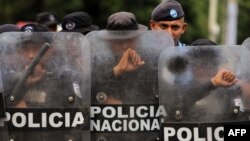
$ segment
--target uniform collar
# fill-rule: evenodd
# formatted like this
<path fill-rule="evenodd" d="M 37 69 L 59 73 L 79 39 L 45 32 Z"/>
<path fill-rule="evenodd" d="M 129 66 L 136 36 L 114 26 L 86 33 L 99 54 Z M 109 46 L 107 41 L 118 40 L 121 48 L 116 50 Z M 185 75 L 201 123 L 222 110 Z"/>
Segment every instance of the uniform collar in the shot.
<path fill-rule="evenodd" d="M 179 47 L 185 47 L 187 45 L 185 44 L 184 44 L 179 41 L 178 41 L 176 46 Z"/>
<path fill-rule="evenodd" d="M 180 47 L 185 47 L 186 45 L 182 43 L 179 41 L 178 40 L 177 46 Z"/>

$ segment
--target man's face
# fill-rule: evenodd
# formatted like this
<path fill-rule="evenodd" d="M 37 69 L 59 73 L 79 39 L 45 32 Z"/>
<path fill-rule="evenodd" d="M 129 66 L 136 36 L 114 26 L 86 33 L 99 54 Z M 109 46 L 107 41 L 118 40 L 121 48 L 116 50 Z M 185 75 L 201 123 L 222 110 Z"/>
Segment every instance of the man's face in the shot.
<path fill-rule="evenodd" d="M 47 69 L 45 66 L 46 62 L 47 64 L 49 60 L 52 55 L 53 50 L 49 48 L 42 58 L 41 59 L 38 64 L 35 65 L 34 69 L 33 69 L 31 74 L 29 74 L 29 76 L 26 81 L 26 85 L 30 85 L 35 83 L 38 82 L 43 79 L 47 71 Z M 27 70 L 30 66 L 31 62 L 37 57 L 42 46 L 42 44 L 30 43 L 32 42 L 28 43 L 27 43 L 22 46 L 19 51 L 20 54 L 24 60 L 24 69 Z"/>
<path fill-rule="evenodd" d="M 150 24 L 152 30 L 162 30 L 167 32 L 172 36 L 174 40 L 176 45 L 179 40 L 179 39 L 184 32 L 185 32 L 187 25 L 187 23 L 185 23 L 184 18 L 182 18 L 177 20 L 171 21 L 161 21 L 155 22 L 157 21 L 151 21 Z"/>
<path fill-rule="evenodd" d="M 22 55 L 26 62 L 25 66 L 26 65 L 28 66 L 38 54 L 38 53 L 40 50 L 42 46 L 42 44 L 28 43 L 26 43 L 20 50 L 21 55 Z M 49 49 L 42 58 L 37 65 L 39 65 L 44 66 L 45 64 L 48 60 L 52 53 L 52 51 L 53 50 Z"/>

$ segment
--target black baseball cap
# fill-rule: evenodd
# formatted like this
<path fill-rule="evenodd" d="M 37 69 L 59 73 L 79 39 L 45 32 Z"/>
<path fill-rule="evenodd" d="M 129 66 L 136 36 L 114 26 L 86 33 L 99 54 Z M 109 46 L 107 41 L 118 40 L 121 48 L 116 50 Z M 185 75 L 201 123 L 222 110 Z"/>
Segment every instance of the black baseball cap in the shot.
<path fill-rule="evenodd" d="M 85 35 L 86 34 L 91 31 L 96 30 L 97 30 L 100 28 L 96 25 L 92 24 L 92 22 L 91 18 L 89 14 L 85 12 L 75 12 L 65 15 L 62 21 L 62 32 L 79 32 Z"/>
<path fill-rule="evenodd" d="M 182 7 L 180 3 L 174 0 L 169 0 L 164 2 L 163 2 L 158 5 L 153 11 L 151 17 L 152 20 L 157 21 L 171 21 L 181 19 L 185 14 Z"/>
<path fill-rule="evenodd" d="M 0 25 L 0 34 L 6 32 L 16 32 L 20 31 L 20 28 L 17 26 L 13 24 L 2 24 L 4 25 Z"/>
<path fill-rule="evenodd" d="M 146 26 L 138 23 L 134 14 L 130 12 L 120 11 L 122 12 L 117 12 L 109 16 L 107 21 L 106 30 L 103 30 L 102 33 L 103 38 L 110 39 L 119 39 L 132 38 L 137 36 L 148 29 Z"/>
<path fill-rule="evenodd" d="M 35 23 L 30 23 L 32 24 L 27 24 L 21 27 L 21 31 L 24 32 L 48 32 L 51 30 L 46 26 L 41 24 Z"/>
<path fill-rule="evenodd" d="M 42 13 L 38 13 L 36 16 L 36 22 L 40 24 L 42 24 L 48 26 L 56 25 L 58 22 L 57 18 L 54 13 L 50 12 L 40 12 Z"/>

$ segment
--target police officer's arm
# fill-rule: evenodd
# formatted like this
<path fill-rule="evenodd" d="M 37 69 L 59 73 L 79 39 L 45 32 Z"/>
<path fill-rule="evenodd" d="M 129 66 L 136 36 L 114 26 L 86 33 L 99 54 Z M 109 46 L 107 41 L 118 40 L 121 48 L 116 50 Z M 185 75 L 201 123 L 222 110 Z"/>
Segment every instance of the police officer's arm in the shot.
<path fill-rule="evenodd" d="M 237 81 L 237 80 L 234 73 L 223 69 L 222 69 L 217 72 L 217 73 L 210 81 L 206 83 L 201 86 L 200 86 L 193 88 L 192 88 L 187 92 L 188 94 L 186 98 L 184 98 L 184 101 L 191 104 L 198 100 L 199 100 L 203 98 L 209 94 L 209 92 L 217 88 L 218 87 L 230 87 L 234 85 Z"/>
<path fill-rule="evenodd" d="M 126 50 L 123 54 L 118 64 L 113 68 L 113 72 L 116 77 L 118 77 L 122 75 L 123 73 L 127 72 L 131 72 L 137 70 L 137 69 L 145 64 L 144 60 L 143 62 L 140 56 L 136 51 L 129 48 L 129 49 Z"/>

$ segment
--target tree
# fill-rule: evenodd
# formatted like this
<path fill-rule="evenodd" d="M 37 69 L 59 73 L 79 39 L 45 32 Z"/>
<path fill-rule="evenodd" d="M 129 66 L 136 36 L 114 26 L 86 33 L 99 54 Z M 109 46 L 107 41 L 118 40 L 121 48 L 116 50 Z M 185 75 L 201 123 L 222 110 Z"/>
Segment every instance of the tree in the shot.
<path fill-rule="evenodd" d="M 38 12 L 49 11 L 56 12 L 60 20 L 65 14 L 70 12 L 77 11 L 83 11 L 87 12 L 92 16 L 93 22 L 101 27 L 101 29 L 106 28 L 106 21 L 109 15 L 115 12 L 122 11 L 128 11 L 133 12 L 136 16 L 139 23 L 149 26 L 149 22 L 153 9 L 163 0 L 109 0 L 105 1 L 97 0 L 72 0 L 68 1 L 64 0 L 22 0 L 0 0 L 0 24 L 9 23 L 15 23 L 20 20 L 29 21 L 35 21 L 35 16 Z M 208 38 L 208 10 L 209 0 L 199 0 L 201 1 L 193 0 L 178 0 L 183 6 L 186 16 L 186 20 L 188 24 L 188 29 L 184 36 L 183 36 L 181 40 L 188 44 L 196 39 L 201 38 Z M 239 44 L 245 39 L 250 36 L 250 32 L 247 32 L 248 26 L 250 22 L 249 14 L 250 12 L 250 0 L 239 0 L 239 10 L 238 33 L 238 42 Z M 220 25 L 221 31 L 220 37 L 218 43 L 223 43 L 223 37 L 225 33 L 225 21 L 223 20 L 226 16 L 226 4 L 227 0 L 219 0 L 218 17 L 218 21 Z"/>
<path fill-rule="evenodd" d="M 250 1 L 248 0 L 239 0 L 239 9 L 238 26 L 238 42 L 236 43 L 240 44 L 248 37 L 250 37 L 249 27 L 250 21 L 249 12 L 250 14 Z"/>

